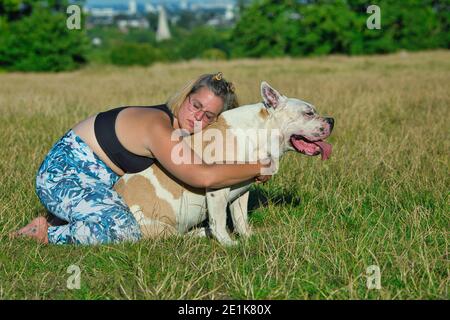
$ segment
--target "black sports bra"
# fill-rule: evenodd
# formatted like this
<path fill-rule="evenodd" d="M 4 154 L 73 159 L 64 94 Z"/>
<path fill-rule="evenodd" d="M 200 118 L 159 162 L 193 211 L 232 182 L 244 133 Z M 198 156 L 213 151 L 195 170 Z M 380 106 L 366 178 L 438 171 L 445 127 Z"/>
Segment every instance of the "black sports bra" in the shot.
<path fill-rule="evenodd" d="M 94 130 L 96 138 L 100 146 L 112 162 L 126 173 L 134 173 L 142 171 L 152 165 L 156 160 L 156 159 L 148 157 L 137 155 L 127 150 L 120 142 L 117 137 L 115 130 L 115 122 L 120 111 L 133 106 L 125 106 L 116 108 L 103 112 L 99 113 L 96 117 L 94 124 Z M 167 105 L 163 104 L 164 105 L 146 106 L 138 106 L 138 107 L 159 109 L 167 114 L 170 118 L 171 123 L 173 126 L 174 119 L 173 115 Z"/>

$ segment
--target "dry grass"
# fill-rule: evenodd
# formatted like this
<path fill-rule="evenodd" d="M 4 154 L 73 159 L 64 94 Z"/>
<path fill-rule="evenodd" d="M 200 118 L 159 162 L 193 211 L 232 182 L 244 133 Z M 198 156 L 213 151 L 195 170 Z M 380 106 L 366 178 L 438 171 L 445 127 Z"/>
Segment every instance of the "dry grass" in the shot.
<path fill-rule="evenodd" d="M 53 298 L 106 299 L 114 298 L 189 299 L 222 298 L 255 299 L 348 299 L 448 299 L 449 272 L 448 237 L 449 146 L 450 54 L 447 50 L 421 53 L 352 58 L 337 56 L 308 59 L 244 60 L 217 63 L 198 61 L 168 65 L 160 64 L 147 68 L 90 67 L 77 72 L 56 74 L 0 74 L 0 139 L 2 154 L 0 158 L 0 299 L 24 298 L 31 299 Z M 25 240 L 8 241 L 6 234 L 44 211 L 34 192 L 35 173 L 49 148 L 67 129 L 90 114 L 118 105 L 148 105 L 162 103 L 172 91 L 199 74 L 221 70 L 234 83 L 243 104 L 260 101 L 259 82 L 265 80 L 286 95 L 301 98 L 314 104 L 324 114 L 332 115 L 337 121 L 331 140 L 334 147 L 332 159 L 326 162 L 290 153 L 282 162 L 281 171 L 268 184 L 254 189 L 254 198 L 264 196 L 268 202 L 254 210 L 251 219 L 258 232 L 250 241 L 228 250 L 209 240 L 178 238 L 160 241 L 97 247 L 44 246 Z M 366 286 L 366 267 L 377 264 L 381 270 L 381 290 L 368 290 Z M 70 290 L 66 288 L 67 268 L 73 263 L 81 268 L 81 290 Z"/>

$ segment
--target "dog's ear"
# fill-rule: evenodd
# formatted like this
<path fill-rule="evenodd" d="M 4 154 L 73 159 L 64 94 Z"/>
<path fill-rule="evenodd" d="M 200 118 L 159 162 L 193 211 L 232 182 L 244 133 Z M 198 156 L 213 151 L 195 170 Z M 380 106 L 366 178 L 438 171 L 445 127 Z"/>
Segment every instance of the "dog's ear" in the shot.
<path fill-rule="evenodd" d="M 270 86 L 267 82 L 263 81 L 261 84 L 261 95 L 266 106 L 267 107 L 273 108 L 277 108 L 281 101 L 284 97 L 276 90 Z"/>

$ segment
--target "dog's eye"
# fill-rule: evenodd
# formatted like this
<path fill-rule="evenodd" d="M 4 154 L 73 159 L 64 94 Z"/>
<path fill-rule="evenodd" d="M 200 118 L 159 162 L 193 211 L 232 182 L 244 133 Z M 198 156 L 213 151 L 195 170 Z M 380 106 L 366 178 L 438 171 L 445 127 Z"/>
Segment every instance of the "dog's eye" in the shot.
<path fill-rule="evenodd" d="M 305 115 L 309 116 L 313 116 L 314 114 L 314 113 L 310 111 L 311 112 L 306 112 Z"/>

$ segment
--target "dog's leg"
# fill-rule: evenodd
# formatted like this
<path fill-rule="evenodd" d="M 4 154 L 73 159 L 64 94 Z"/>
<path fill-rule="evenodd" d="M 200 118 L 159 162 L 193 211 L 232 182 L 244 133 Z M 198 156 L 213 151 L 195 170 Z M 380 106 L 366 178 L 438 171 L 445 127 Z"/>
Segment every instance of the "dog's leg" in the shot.
<path fill-rule="evenodd" d="M 245 238 L 251 237 L 252 231 L 248 223 L 248 207 L 249 191 L 248 191 L 234 201 L 232 203 L 230 207 L 231 216 L 234 224 L 235 231 L 240 235 Z"/>
<path fill-rule="evenodd" d="M 226 229 L 226 210 L 228 202 L 230 192 L 230 188 L 222 188 L 224 189 L 212 190 L 207 190 L 206 194 L 209 220 L 209 226 L 212 234 L 220 243 L 224 245 L 229 246 L 237 244 L 237 241 L 233 241 L 230 237 Z"/>

